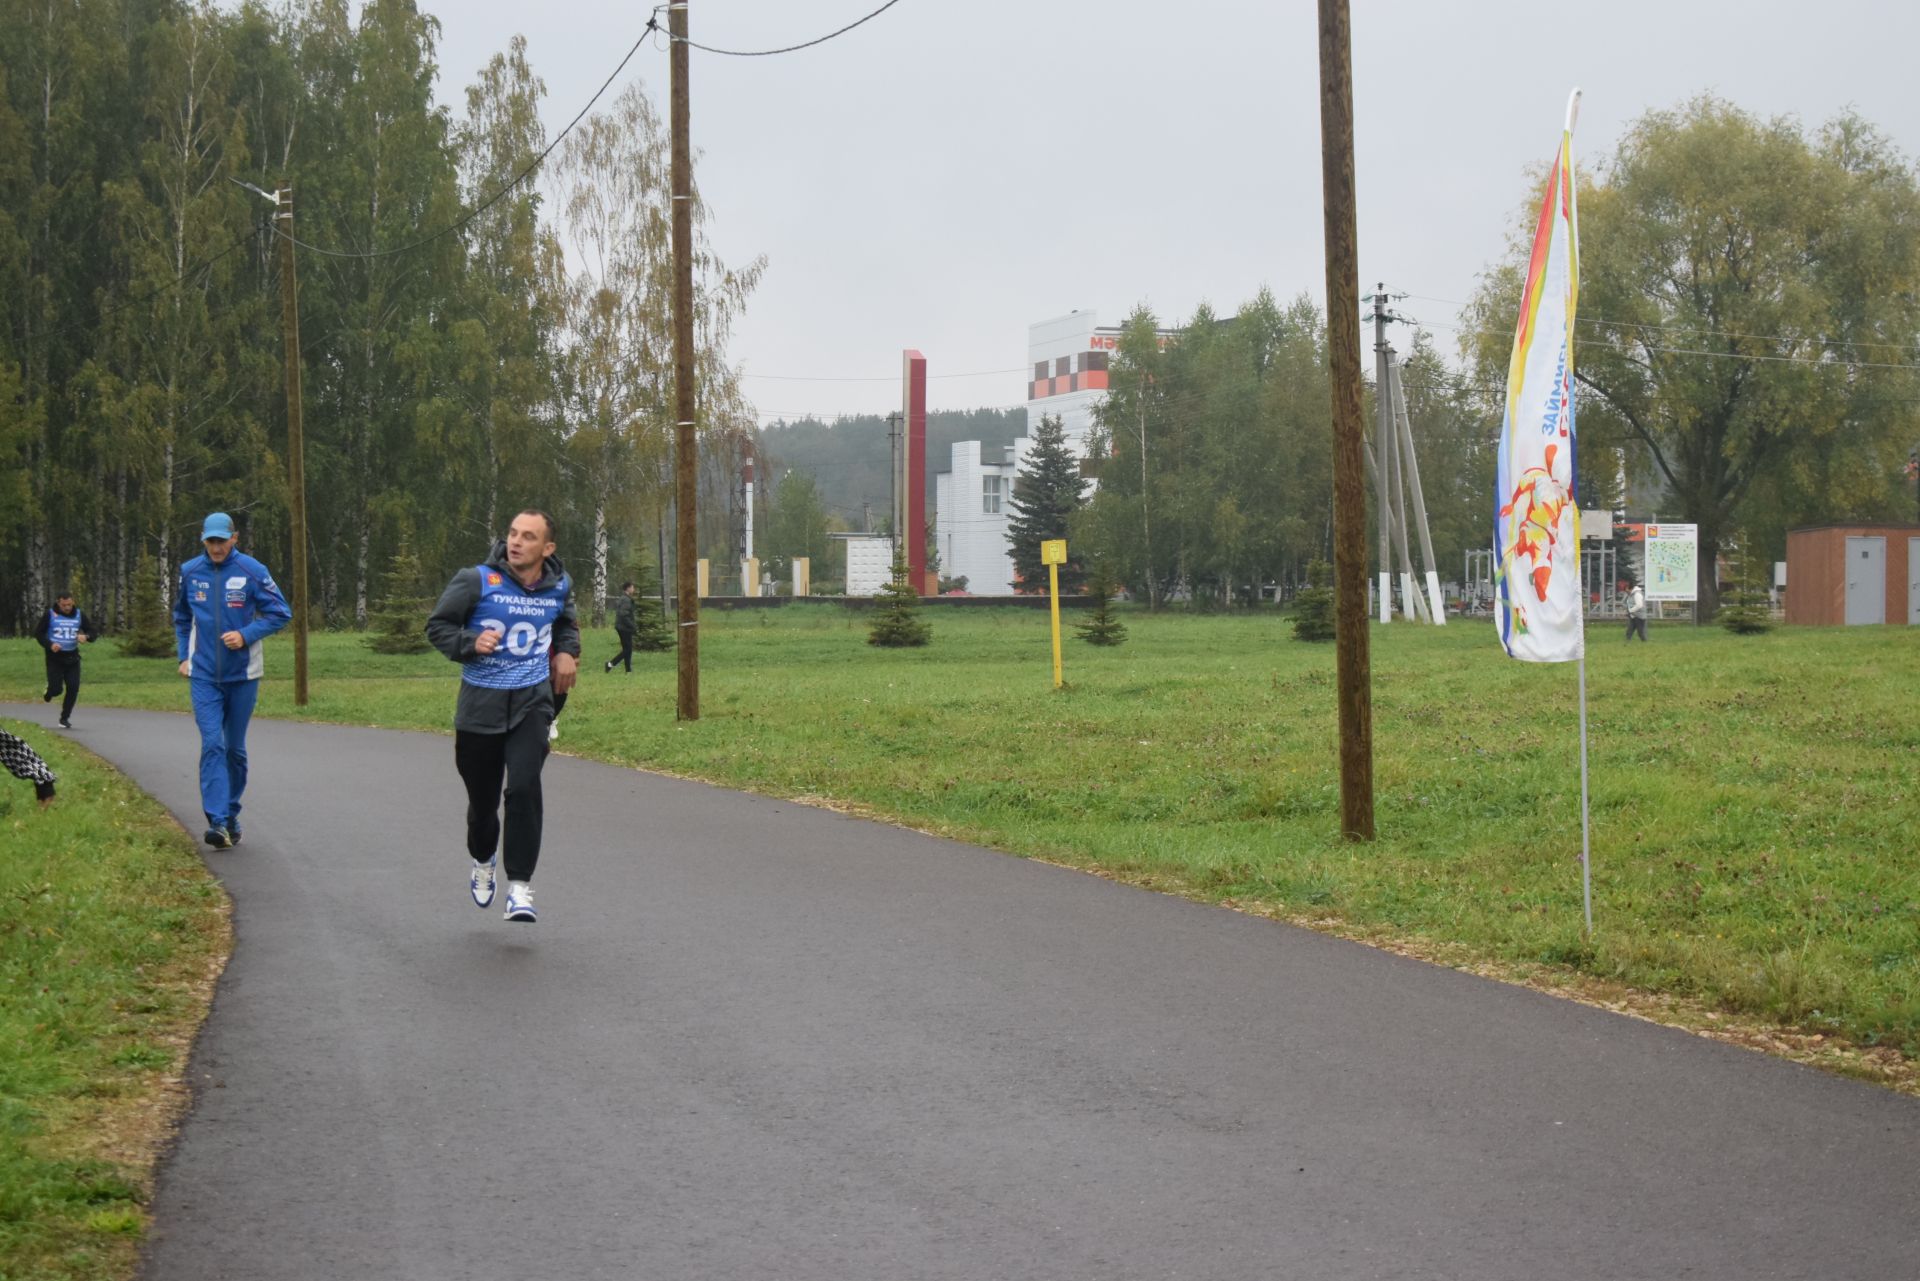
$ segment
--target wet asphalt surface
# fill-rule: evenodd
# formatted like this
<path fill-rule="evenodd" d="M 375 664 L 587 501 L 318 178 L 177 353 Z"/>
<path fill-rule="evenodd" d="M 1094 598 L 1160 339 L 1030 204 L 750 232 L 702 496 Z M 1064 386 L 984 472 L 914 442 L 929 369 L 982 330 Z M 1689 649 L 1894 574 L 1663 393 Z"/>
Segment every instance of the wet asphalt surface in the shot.
<path fill-rule="evenodd" d="M 206 857 L 233 897 L 238 945 L 189 1068 L 195 1104 L 160 1175 L 145 1281 L 497 1278 L 875 1278 L 1828 1278 L 1920 1276 L 1920 1102 L 1702 1039 L 1288 927 L 833 813 L 559 756 L 549 762 L 538 925 L 510 924 L 467 898 L 461 791 L 448 737 L 255 720 L 243 846 Z M 72 737 L 122 769 L 199 834 L 195 733 L 188 717 L 81 706 Z"/>

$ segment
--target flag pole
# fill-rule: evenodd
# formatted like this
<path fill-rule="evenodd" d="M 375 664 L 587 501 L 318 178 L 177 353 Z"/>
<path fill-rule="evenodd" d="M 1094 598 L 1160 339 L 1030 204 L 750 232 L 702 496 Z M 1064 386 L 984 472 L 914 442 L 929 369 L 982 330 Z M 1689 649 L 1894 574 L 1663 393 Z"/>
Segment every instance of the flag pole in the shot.
<path fill-rule="evenodd" d="M 1584 598 L 1581 602 L 1581 619 L 1582 637 L 1579 664 L 1579 702 L 1580 738 L 1583 902 L 1586 937 L 1590 939 L 1593 931 L 1591 876 L 1587 695 L 1584 635 Z M 1577 86 L 1571 91 L 1566 110 L 1565 131 L 1570 138 L 1575 129 L 1582 92 Z M 1569 332 L 1568 343 L 1571 354 L 1572 336 Z M 1569 166 L 1571 170 L 1572 155 L 1569 147 Z M 1579 545 L 1576 540 L 1576 565 Z M 1575 181 L 1569 173 L 1570 186 Z M 1576 522 L 1578 521 L 1576 496 Z"/>

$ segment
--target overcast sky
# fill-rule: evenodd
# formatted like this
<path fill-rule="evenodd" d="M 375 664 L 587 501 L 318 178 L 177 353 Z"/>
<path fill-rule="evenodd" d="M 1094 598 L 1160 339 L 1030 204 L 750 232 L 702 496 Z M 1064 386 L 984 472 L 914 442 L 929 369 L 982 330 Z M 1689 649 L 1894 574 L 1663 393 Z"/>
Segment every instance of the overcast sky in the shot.
<path fill-rule="evenodd" d="M 870 23 L 814 49 L 766 59 L 692 54 L 692 135 L 718 253 L 731 263 L 765 253 L 769 266 L 732 345 L 762 419 L 897 407 L 899 350 L 916 346 L 928 356 L 934 409 L 1022 403 L 1028 323 L 1085 308 L 1113 324 L 1140 301 L 1175 323 L 1204 301 L 1229 314 L 1264 284 L 1283 298 L 1324 295 L 1315 3 L 1307 0 L 902 0 Z M 1920 5 L 1906 0 L 1625 0 L 1579 6 L 1530 0 L 1354 0 L 1353 48 L 1361 277 L 1416 296 L 1398 305 L 1451 345 L 1454 308 L 1501 250 L 1531 166 L 1551 156 L 1571 86 L 1585 89 L 1575 155 L 1606 153 L 1633 117 L 1711 90 L 1752 111 L 1820 124 L 1851 105 L 1913 155 L 1920 150 Z M 581 107 L 644 26 L 652 5 L 624 0 L 420 0 L 443 23 L 441 98 L 460 111 L 472 75 L 518 30 L 550 91 L 543 115 L 556 131 Z M 818 37 L 875 8 L 882 0 L 691 0 L 691 38 L 714 46 L 760 50 Z M 666 110 L 668 54 L 648 46 L 628 66 Z"/>

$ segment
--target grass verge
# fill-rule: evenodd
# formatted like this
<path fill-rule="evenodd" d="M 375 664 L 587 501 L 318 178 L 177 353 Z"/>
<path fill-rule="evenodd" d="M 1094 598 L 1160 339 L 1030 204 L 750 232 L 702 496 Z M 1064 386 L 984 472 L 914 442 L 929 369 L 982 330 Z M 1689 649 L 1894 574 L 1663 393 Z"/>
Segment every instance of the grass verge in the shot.
<path fill-rule="evenodd" d="M 1045 613 L 1016 610 L 933 611 L 934 643 L 924 651 L 869 648 L 864 617 L 825 604 L 703 615 L 702 720 L 675 722 L 675 656 L 638 655 L 634 675 L 602 673 L 611 634 L 593 634 L 560 746 L 570 752 L 828 805 L 1186 895 L 1306 923 L 1458 966 L 1525 980 L 1778 1051 L 1794 1037 L 1812 1058 L 1912 1089 L 1920 1039 L 1920 643 L 1904 628 L 1786 629 L 1754 639 L 1669 624 L 1629 650 L 1611 628 L 1591 633 L 1589 663 L 1595 937 L 1582 938 L 1576 673 L 1504 659 L 1485 623 L 1373 629 L 1375 778 L 1380 840 L 1362 847 L 1339 841 L 1332 647 L 1297 644 L 1276 615 L 1128 614 L 1129 643 L 1111 651 L 1069 643 L 1066 690 L 1052 691 Z M 314 638 L 312 720 L 446 730 L 456 671 L 437 655 L 377 657 L 350 635 Z M 185 689 L 169 663 L 89 656 L 88 700 L 180 710 Z M 24 642 L 0 649 L 0 693 L 31 696 L 39 652 Z M 290 716 L 289 646 L 279 642 L 261 712 Z"/>
<path fill-rule="evenodd" d="M 0 1281 L 94 1281 L 131 1276 L 145 1228 L 154 1164 L 184 1103 L 185 1060 L 230 947 L 227 902 L 186 837 L 158 805 L 103 763 L 36 726 L 0 722 L 29 741 L 59 774 L 58 799 L 43 810 L 26 784 L 0 775 L 0 1052 Z"/>

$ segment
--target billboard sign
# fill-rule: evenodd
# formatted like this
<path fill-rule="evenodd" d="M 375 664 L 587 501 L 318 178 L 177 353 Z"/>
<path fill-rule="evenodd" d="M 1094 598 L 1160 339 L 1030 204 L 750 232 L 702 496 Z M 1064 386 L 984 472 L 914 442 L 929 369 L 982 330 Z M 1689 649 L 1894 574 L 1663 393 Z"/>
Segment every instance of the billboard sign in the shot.
<path fill-rule="evenodd" d="M 1648 523 L 1644 528 L 1646 582 L 1644 588 L 1646 599 L 1658 601 L 1694 601 L 1697 597 L 1698 567 L 1698 547 L 1697 524 Z"/>

